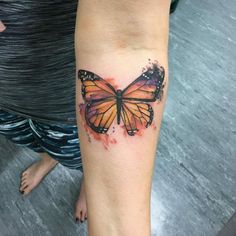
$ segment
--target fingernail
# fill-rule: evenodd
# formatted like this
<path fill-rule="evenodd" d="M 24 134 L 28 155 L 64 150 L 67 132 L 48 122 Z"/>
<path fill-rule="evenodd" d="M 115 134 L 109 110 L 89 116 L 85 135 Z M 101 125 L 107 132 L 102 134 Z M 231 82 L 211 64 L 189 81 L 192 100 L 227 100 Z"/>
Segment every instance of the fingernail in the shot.
<path fill-rule="evenodd" d="M 84 223 L 82 222 L 84 221 L 80 220 L 81 223 Z"/>

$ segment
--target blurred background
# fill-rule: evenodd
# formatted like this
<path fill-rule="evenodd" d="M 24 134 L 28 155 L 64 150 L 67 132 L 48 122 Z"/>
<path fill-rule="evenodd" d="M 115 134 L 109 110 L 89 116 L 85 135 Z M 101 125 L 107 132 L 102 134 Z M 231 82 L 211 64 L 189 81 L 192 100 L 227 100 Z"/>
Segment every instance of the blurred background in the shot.
<path fill-rule="evenodd" d="M 235 236 L 236 220 L 233 216 L 236 210 L 236 65 L 236 1 L 180 0 L 175 11 L 170 17 L 170 33 L 169 56 L 170 83 L 167 102 L 162 125 L 154 175 L 152 194 L 152 236 L 216 236 L 220 231 L 220 235 Z M 87 235 L 86 223 L 75 224 L 73 219 L 74 205 L 79 192 L 79 184 L 81 173 L 59 166 L 47 177 L 42 184 L 28 196 L 24 197 L 15 190 L 19 188 L 21 172 L 37 158 L 37 154 L 27 149 L 17 147 L 0 135 L 0 236 L 42 235 L 53 236 Z"/>

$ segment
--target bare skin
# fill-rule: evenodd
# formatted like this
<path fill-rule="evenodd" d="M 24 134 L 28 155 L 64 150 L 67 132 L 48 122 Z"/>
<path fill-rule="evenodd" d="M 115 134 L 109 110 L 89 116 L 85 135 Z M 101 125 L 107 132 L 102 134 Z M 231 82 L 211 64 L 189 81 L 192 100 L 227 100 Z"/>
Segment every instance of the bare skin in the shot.
<path fill-rule="evenodd" d="M 50 157 L 49 156 L 48 154 L 44 153 L 42 153 L 41 156 L 42 157 L 41 159 L 30 166 L 22 173 L 21 177 L 21 181 L 20 192 L 24 195 L 26 195 L 30 193 L 34 188 L 38 186 L 38 185 L 49 172 L 56 166 L 58 162 Z"/>
<path fill-rule="evenodd" d="M 3 32 L 6 28 L 2 21 L 0 21 L 0 32 Z"/>
<path fill-rule="evenodd" d="M 75 220 L 78 221 L 82 222 L 87 219 L 87 211 L 86 196 L 85 192 L 84 177 L 82 177 L 80 189 L 80 192 L 79 197 L 76 203 L 75 208 Z"/>
<path fill-rule="evenodd" d="M 168 28 L 170 0 L 141 0 L 137 1 L 129 0 L 88 0 L 80 0 L 78 8 L 75 35 L 76 71 L 77 78 L 76 83 L 76 98 L 77 120 L 85 181 L 86 197 L 88 209 L 88 234 L 95 236 L 128 236 L 132 235 L 139 236 L 151 236 L 151 192 L 154 164 L 162 116 L 167 95 L 168 81 Z M 121 91 L 131 84 L 140 74 L 148 59 L 152 61 L 157 60 L 165 70 L 164 88 L 161 101 L 157 101 L 152 104 L 153 114 L 152 126 L 145 126 L 142 134 L 129 136 L 128 130 L 135 129 L 136 124 L 131 122 L 136 119 L 129 112 L 123 115 L 123 120 L 120 125 L 118 120 L 122 98 Z M 117 86 L 116 100 L 110 109 L 105 94 L 99 91 L 110 91 L 111 87 L 107 85 L 112 78 Z M 106 122 L 111 116 L 113 120 L 111 124 Z M 142 92 L 138 93 L 136 88 L 137 99 Z M 101 77 L 107 82 L 101 82 Z M 110 102 L 114 99 L 111 95 Z M 99 81 L 103 84 L 99 87 Z M 142 91 L 148 91 L 142 87 Z M 113 111 L 109 115 L 107 111 Z"/>
<path fill-rule="evenodd" d="M 20 192 L 25 196 L 30 193 L 33 189 L 35 189 L 46 176 L 58 163 L 58 161 L 57 161 L 52 158 L 46 153 L 41 153 L 41 159 L 30 166 L 22 173 L 21 178 Z M 84 184 L 84 179 L 82 178 L 79 197 L 76 203 L 75 210 L 75 217 L 76 221 L 78 221 L 82 222 L 87 219 L 87 211 L 86 200 Z"/>

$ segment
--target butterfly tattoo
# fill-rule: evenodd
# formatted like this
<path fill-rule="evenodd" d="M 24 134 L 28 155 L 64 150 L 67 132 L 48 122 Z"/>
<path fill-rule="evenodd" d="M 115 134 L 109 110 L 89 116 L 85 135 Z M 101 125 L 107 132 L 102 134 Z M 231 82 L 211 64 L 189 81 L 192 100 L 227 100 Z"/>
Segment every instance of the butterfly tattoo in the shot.
<path fill-rule="evenodd" d="M 154 102 L 161 99 L 163 92 L 163 83 L 165 75 L 164 68 L 157 63 L 151 63 L 151 66 L 147 67 L 143 73 L 123 90 L 114 88 L 110 83 L 92 72 L 84 70 L 78 70 L 78 76 L 82 83 L 82 95 L 85 102 L 85 121 L 90 128 L 97 133 L 106 134 L 114 120 L 117 116 L 117 124 L 123 123 L 128 135 L 132 136 L 142 128 L 146 128 L 152 124 L 154 114 L 153 109 L 150 103 Z"/>

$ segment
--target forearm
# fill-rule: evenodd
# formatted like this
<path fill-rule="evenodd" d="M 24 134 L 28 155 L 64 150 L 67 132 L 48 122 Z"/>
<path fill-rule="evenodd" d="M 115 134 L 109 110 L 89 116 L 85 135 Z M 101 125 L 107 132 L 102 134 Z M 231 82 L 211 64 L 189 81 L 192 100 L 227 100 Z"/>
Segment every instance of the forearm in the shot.
<path fill-rule="evenodd" d="M 108 124 L 100 133 L 91 111 L 91 104 L 96 107 L 96 101 L 90 101 L 86 95 L 81 95 L 81 78 L 77 78 L 77 111 L 84 170 L 88 205 L 89 231 L 92 236 L 101 235 L 150 235 L 150 213 L 146 203 L 150 195 L 152 173 L 156 147 L 168 86 L 168 69 L 167 56 L 168 34 L 168 21 L 169 3 L 165 0 L 156 1 L 152 0 L 144 1 L 93 1 L 81 0 L 78 13 L 75 38 L 77 65 L 77 72 L 82 69 L 97 74 L 115 88 L 114 97 L 114 107 L 116 115 L 110 126 Z M 164 67 L 165 73 L 164 80 L 161 84 L 162 88 L 157 88 L 156 94 L 150 102 L 137 93 L 127 103 L 127 96 L 125 90 L 135 79 L 141 75 L 146 65 L 153 66 L 157 65 L 157 69 L 161 74 Z M 133 128 L 125 119 L 126 106 L 133 101 L 138 110 L 143 103 L 154 112 L 143 111 L 147 116 L 143 115 L 141 122 L 134 120 Z M 117 90 L 122 90 L 122 98 L 118 99 Z M 99 189 L 90 186 L 94 183 L 99 185 Z M 132 222 L 135 218 L 136 228 L 132 228 Z M 107 101 L 106 96 L 102 101 L 104 105 Z M 101 124 L 106 121 L 101 120 L 100 128 L 104 128 Z M 143 87 L 148 90 L 152 88 Z M 110 103 L 106 104 L 108 108 Z"/>
<path fill-rule="evenodd" d="M 80 59 L 87 58 L 91 54 L 93 58 L 104 56 L 110 53 L 113 54 L 122 53 L 137 52 L 141 53 L 145 51 L 151 53 L 166 52 L 167 50 L 168 38 L 168 16 L 166 6 L 168 4 L 168 0 L 150 0 L 146 1 L 142 0 L 135 1 L 127 0 L 129 1 L 121 0 L 122 1 L 106 0 L 99 1 L 93 0 L 85 1 L 81 0 L 79 5 L 77 17 L 76 32 L 76 50 L 79 55 Z M 79 63 L 84 63 L 81 60 Z M 86 56 L 80 54 L 82 53 Z M 86 64 L 89 62 L 84 62 Z"/>

